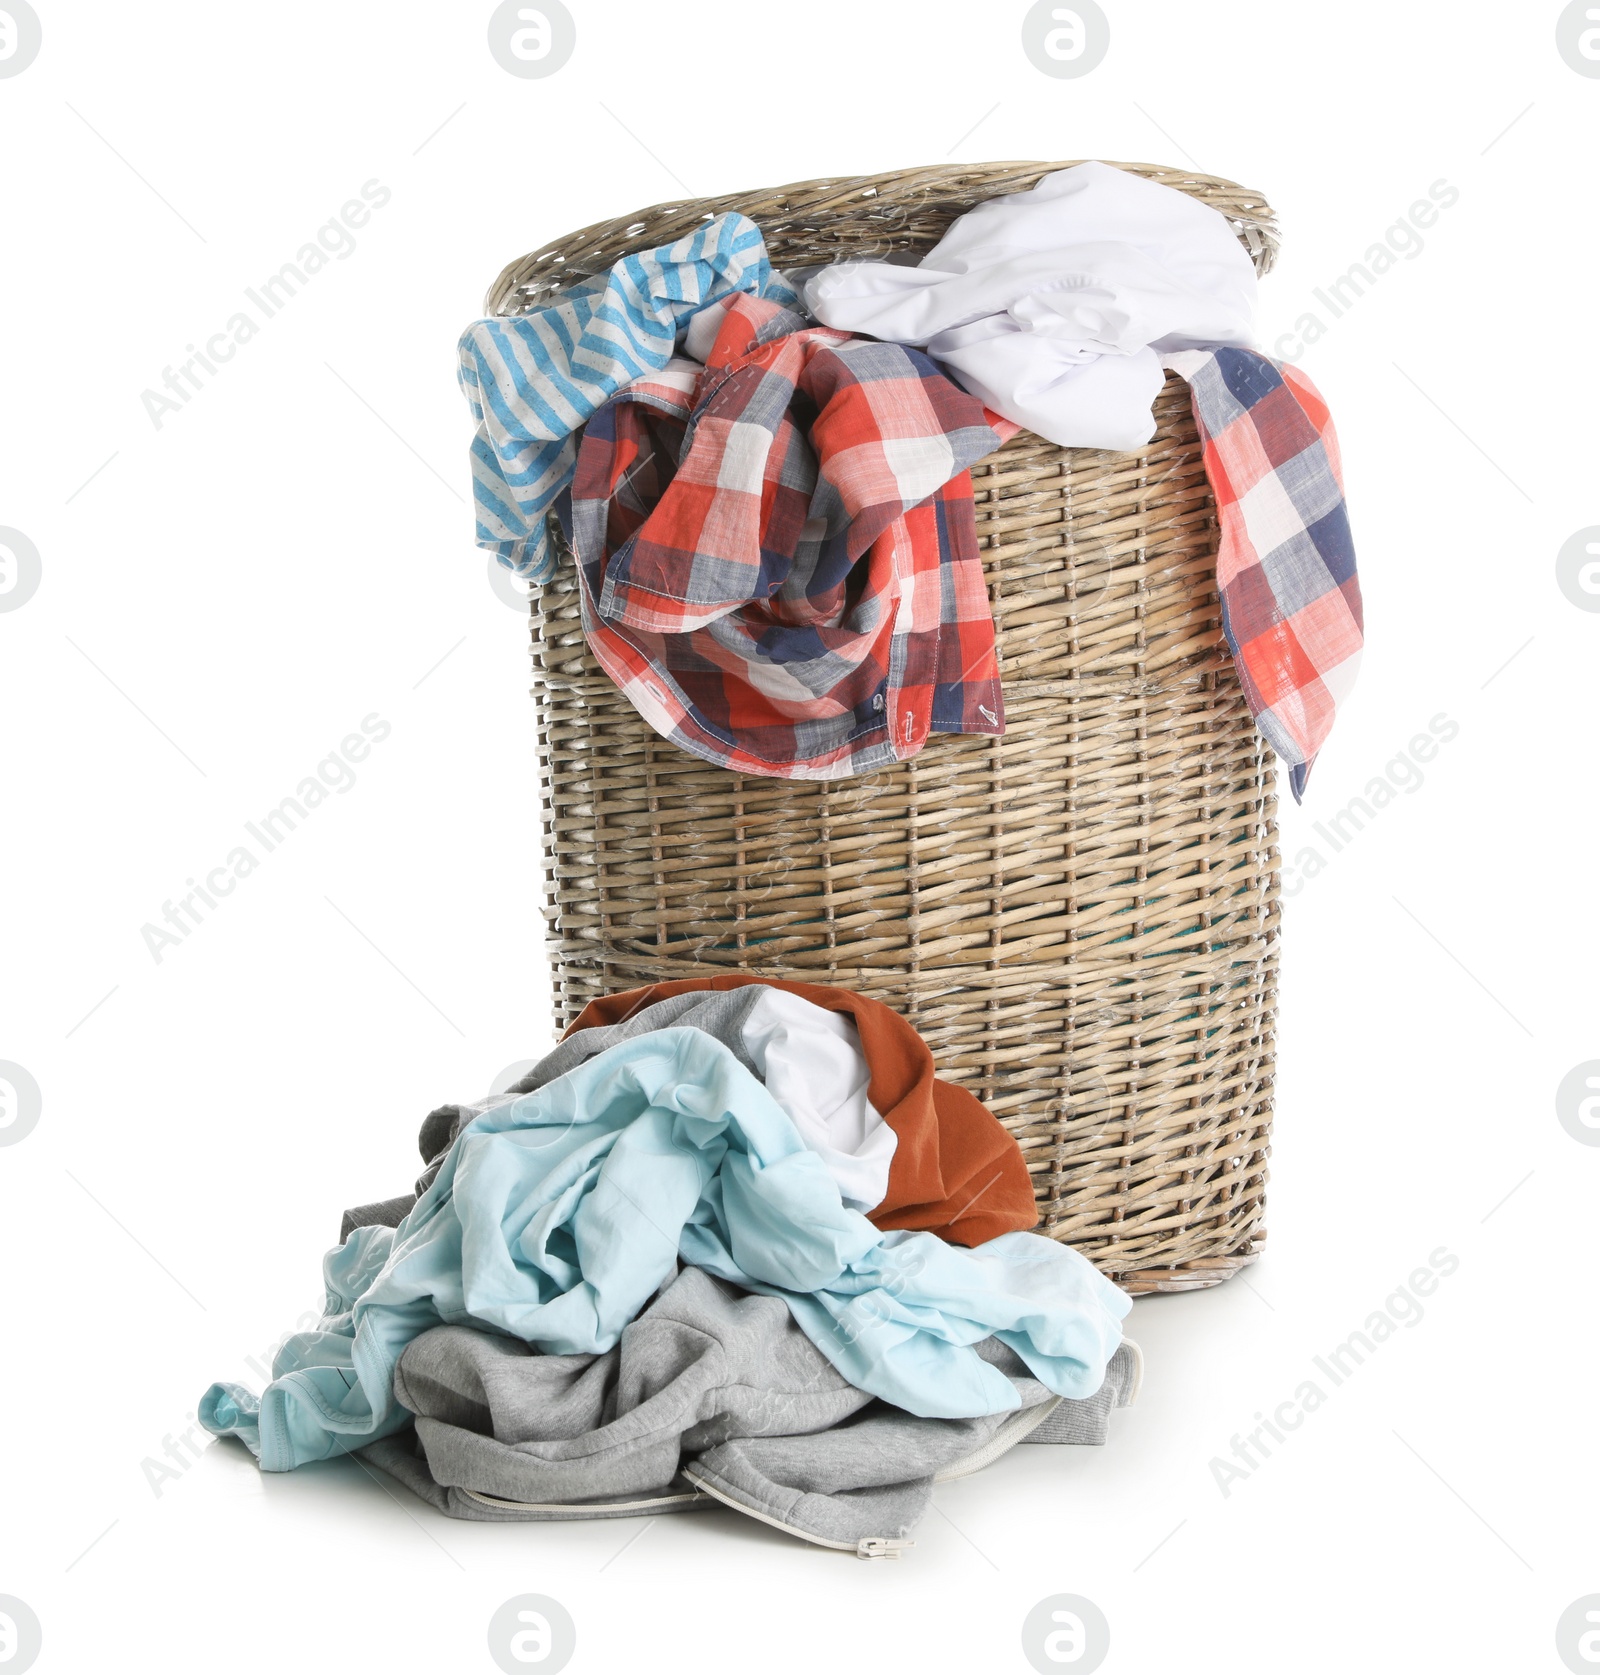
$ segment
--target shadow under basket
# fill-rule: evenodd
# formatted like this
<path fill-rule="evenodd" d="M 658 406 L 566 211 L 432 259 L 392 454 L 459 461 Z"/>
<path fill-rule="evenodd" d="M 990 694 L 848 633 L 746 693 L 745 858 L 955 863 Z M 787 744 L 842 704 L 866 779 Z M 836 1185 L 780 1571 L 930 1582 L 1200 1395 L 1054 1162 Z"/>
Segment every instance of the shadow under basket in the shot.
<path fill-rule="evenodd" d="M 1042 1232 L 1072 1244 L 1131 1292 L 1187 1290 L 1218 1283 L 1255 1259 L 1261 1246 L 1272 1103 L 1279 919 L 1274 762 L 1254 727 L 1223 638 L 1215 580 L 1217 521 L 1183 382 L 1168 377 L 1150 445 L 1127 453 L 1063 449 L 1024 431 L 972 470 L 978 532 L 996 627 L 1008 725 L 1003 738 L 935 735 L 917 757 L 878 772 L 826 783 L 742 776 L 697 760 L 650 731 L 587 650 L 571 560 L 532 600 L 549 960 L 562 1024 L 597 995 L 652 982 L 732 971 L 834 985 L 872 994 L 907 1017 L 929 1043 L 942 1076 L 970 1088 L 1016 1136 L 1034 1180 Z M 512 264 L 489 291 L 487 313 L 514 316 L 629 253 L 654 248 L 731 209 L 761 227 L 775 268 L 927 250 L 976 201 L 1025 189 L 1065 163 L 996 163 L 827 180 L 659 206 L 582 230 Z M 1277 251 L 1274 217 L 1260 195 L 1212 177 L 1147 165 L 1119 165 L 1200 198 L 1227 216 L 1262 273 Z"/>

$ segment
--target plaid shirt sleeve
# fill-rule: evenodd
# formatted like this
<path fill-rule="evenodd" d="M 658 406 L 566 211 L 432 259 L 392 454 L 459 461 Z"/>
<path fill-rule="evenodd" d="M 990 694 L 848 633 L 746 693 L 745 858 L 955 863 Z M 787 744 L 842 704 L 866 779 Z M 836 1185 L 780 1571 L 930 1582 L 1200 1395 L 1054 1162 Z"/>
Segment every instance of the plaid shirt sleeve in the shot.
<path fill-rule="evenodd" d="M 1187 380 L 1220 523 L 1217 578 L 1226 638 L 1256 725 L 1288 768 L 1292 794 L 1301 801 L 1311 768 L 1356 677 L 1363 643 L 1363 612 L 1337 442 L 1327 406 L 1306 374 L 1249 350 L 1230 348 L 1169 353 L 1163 363 Z"/>

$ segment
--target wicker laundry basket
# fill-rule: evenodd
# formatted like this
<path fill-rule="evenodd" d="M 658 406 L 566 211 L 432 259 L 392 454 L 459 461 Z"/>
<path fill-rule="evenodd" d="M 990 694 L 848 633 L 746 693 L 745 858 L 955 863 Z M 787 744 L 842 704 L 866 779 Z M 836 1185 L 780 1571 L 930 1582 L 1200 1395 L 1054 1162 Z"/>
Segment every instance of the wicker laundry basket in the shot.
<path fill-rule="evenodd" d="M 699 761 L 653 734 L 587 652 L 571 560 L 532 603 L 550 962 L 564 1022 L 595 995 L 658 980 L 735 971 L 839 985 L 873 994 L 904 1013 L 929 1042 L 944 1076 L 968 1085 L 1015 1134 L 1035 1179 L 1043 1231 L 1070 1242 L 1132 1291 L 1183 1290 L 1218 1283 L 1255 1258 L 1260 1246 L 1272 1100 L 1279 910 L 1273 761 L 1254 729 L 1221 634 L 1215 576 L 1216 519 L 1183 384 L 1171 378 L 1159 399 L 1157 439 L 1134 453 L 1063 450 L 1025 431 L 973 470 L 978 526 L 998 634 L 1007 717 L 1005 737 L 935 736 L 913 760 L 831 784 L 740 776 Z M 678 237 L 714 214 L 736 208 L 761 226 L 775 267 L 925 250 L 975 201 L 1025 189 L 1063 163 L 999 163 L 826 180 L 655 207 L 582 230 L 510 265 L 488 293 L 487 312 L 511 316 L 625 255 Z M 1277 249 L 1273 213 L 1259 195 L 1218 179 L 1157 166 L 1121 165 L 1204 200 L 1228 217 L 1263 273 Z"/>

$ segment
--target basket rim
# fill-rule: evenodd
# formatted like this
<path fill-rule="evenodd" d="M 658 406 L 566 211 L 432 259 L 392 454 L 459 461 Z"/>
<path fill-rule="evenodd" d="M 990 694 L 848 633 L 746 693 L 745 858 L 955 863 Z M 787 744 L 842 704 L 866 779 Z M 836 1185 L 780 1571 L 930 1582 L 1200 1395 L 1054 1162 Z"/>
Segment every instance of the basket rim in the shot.
<path fill-rule="evenodd" d="M 607 267 L 626 256 L 657 247 L 668 236 L 680 236 L 697 223 L 734 209 L 749 215 L 766 235 L 767 221 L 840 211 L 842 199 L 871 199 L 885 206 L 942 196 L 955 214 L 984 200 L 1028 189 L 1045 175 L 1092 160 L 1152 179 L 1208 202 L 1219 195 L 1228 202 L 1214 205 L 1230 221 L 1261 276 L 1272 270 L 1282 240 L 1276 214 L 1263 194 L 1223 177 L 1174 165 L 1081 158 L 1061 160 L 997 160 L 966 164 L 925 165 L 874 173 L 822 177 L 704 197 L 668 199 L 573 231 L 509 262 L 490 286 L 484 300 L 484 315 L 503 318 L 526 312 L 541 299 Z"/>

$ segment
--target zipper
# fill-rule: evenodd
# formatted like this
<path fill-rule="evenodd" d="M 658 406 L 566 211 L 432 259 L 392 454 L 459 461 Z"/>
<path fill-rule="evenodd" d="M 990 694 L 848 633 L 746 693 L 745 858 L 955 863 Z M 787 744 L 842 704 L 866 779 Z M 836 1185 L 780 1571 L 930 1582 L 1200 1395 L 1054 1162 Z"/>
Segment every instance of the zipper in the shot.
<path fill-rule="evenodd" d="M 705 1479 L 696 1475 L 692 1469 L 685 1467 L 683 1473 L 685 1478 L 707 1494 L 733 1509 L 810 1543 L 829 1549 L 852 1552 L 860 1559 L 886 1558 L 897 1559 L 902 1551 L 915 1546 L 912 1540 L 883 1537 L 866 1537 L 853 1542 L 833 1540 L 808 1532 L 752 1507 L 724 1492 Z"/>
<path fill-rule="evenodd" d="M 970 1474 L 986 1466 L 1021 1442 L 1065 1400 L 1059 1396 L 1035 1408 L 1015 1415 L 1000 1428 L 992 1438 L 972 1455 L 935 1474 L 935 1483 L 948 1481 Z M 1142 1385 L 1144 1366 L 1142 1351 L 1136 1342 L 1125 1338 L 1119 1348 L 1125 1347 L 1130 1353 L 1132 1376 L 1126 1396 L 1119 1406 L 1132 1406 Z"/>
<path fill-rule="evenodd" d="M 1119 1405 L 1131 1407 L 1135 1403 L 1142 1387 L 1144 1372 L 1144 1358 L 1140 1346 L 1132 1340 L 1124 1338 L 1121 1345 L 1131 1351 L 1133 1363 L 1133 1376 L 1124 1401 Z"/>
<path fill-rule="evenodd" d="M 698 1491 L 680 1493 L 636 1501 L 601 1503 L 528 1503 L 490 1495 L 463 1488 L 461 1492 L 475 1501 L 491 1507 L 544 1512 L 643 1512 L 704 1499 L 704 1495 Z"/>
<path fill-rule="evenodd" d="M 1014 1415 L 1003 1424 L 990 1439 L 972 1454 L 934 1474 L 935 1483 L 950 1481 L 973 1473 L 987 1466 L 1021 1442 L 1051 1414 L 1064 1398 L 1057 1396 L 1049 1401 Z"/>

